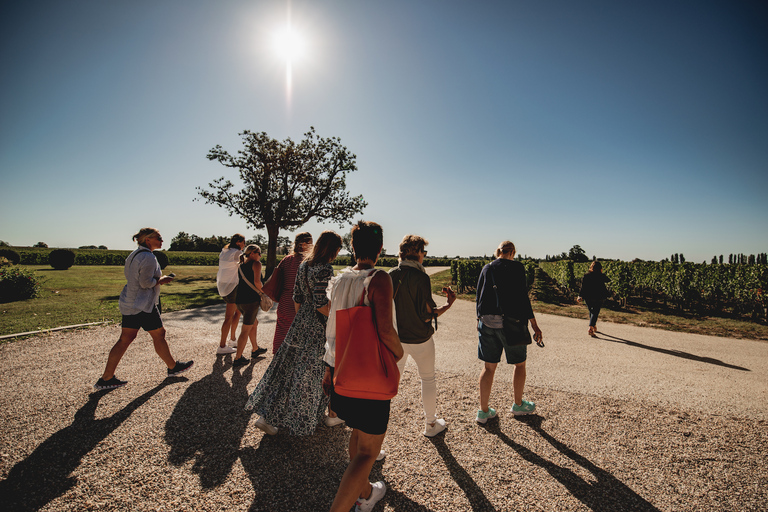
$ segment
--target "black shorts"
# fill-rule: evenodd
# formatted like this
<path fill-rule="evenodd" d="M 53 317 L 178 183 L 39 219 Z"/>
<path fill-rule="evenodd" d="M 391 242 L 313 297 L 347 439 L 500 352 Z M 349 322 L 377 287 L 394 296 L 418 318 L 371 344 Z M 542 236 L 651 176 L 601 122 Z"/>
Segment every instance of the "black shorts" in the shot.
<path fill-rule="evenodd" d="M 150 313 L 143 312 L 133 315 L 123 315 L 121 324 L 122 328 L 133 329 L 143 329 L 146 331 L 152 331 L 163 327 L 163 325 L 158 307 L 156 305 Z"/>
<path fill-rule="evenodd" d="M 242 316 L 243 321 L 243 325 L 252 325 L 256 323 L 257 316 L 260 306 L 260 302 L 255 302 L 253 303 L 237 304 L 237 308 L 240 312 Z"/>
<path fill-rule="evenodd" d="M 236 304 L 237 291 L 237 287 L 235 287 L 232 292 L 225 296 L 223 296 L 225 303 L 230 304 Z"/>
<path fill-rule="evenodd" d="M 390 400 L 376 400 L 346 397 L 336 393 L 334 388 L 331 393 L 330 405 L 332 409 L 339 417 L 345 421 L 348 427 L 359 430 L 370 435 L 378 435 L 385 434 L 387 429 L 390 412 Z M 331 377 L 333 377 L 333 368 L 331 368 Z"/>

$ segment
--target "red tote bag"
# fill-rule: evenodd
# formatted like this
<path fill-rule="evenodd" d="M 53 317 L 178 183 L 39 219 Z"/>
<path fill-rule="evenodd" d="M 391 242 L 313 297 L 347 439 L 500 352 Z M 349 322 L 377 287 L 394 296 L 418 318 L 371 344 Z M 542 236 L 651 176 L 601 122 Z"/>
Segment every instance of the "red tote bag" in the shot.
<path fill-rule="evenodd" d="M 364 297 L 368 289 L 364 289 L 359 305 L 351 308 L 336 311 L 336 355 L 334 373 L 334 388 L 336 393 L 345 397 L 379 400 L 389 400 L 397 394 L 400 376 L 394 354 L 380 341 L 372 308 L 364 305 Z"/>

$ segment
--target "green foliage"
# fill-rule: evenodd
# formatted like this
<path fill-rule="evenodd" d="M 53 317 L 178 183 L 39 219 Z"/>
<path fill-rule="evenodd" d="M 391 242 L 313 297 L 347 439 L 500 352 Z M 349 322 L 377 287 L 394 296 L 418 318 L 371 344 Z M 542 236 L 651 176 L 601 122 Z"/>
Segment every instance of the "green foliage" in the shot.
<path fill-rule="evenodd" d="M 457 269 L 457 289 L 459 293 L 465 293 L 476 288 L 480 273 L 482 269 L 491 260 L 478 260 L 470 259 L 468 260 L 458 260 Z"/>
<path fill-rule="evenodd" d="M 0 303 L 4 303 L 30 299 L 38 296 L 41 288 L 39 280 L 33 271 L 16 266 L 2 266 L 0 269 Z"/>
<path fill-rule="evenodd" d="M 361 195 L 353 197 L 346 190 L 346 175 L 357 170 L 356 156 L 347 150 L 336 137 L 327 138 L 317 137 L 313 126 L 298 145 L 289 138 L 281 142 L 268 136 L 266 132 L 256 133 L 247 130 L 241 133 L 244 148 L 234 157 L 218 145 L 209 151 L 207 158 L 238 171 L 242 186 L 238 191 L 231 181 L 222 177 L 208 184 L 209 189 L 197 188 L 199 195 L 209 204 L 215 204 L 244 219 L 248 225 L 256 229 L 266 229 L 268 236 L 266 267 L 268 272 L 275 267 L 279 232 L 285 230 L 291 231 L 299 228 L 312 219 L 335 222 L 342 226 L 349 223 L 355 215 L 361 213 L 367 204 Z"/>
<path fill-rule="evenodd" d="M 43 248 L 48 248 L 48 245 L 44 242 L 38 242 L 32 247 Z"/>
<path fill-rule="evenodd" d="M 730 312 L 749 315 L 754 318 L 765 319 L 768 306 L 768 298 L 765 293 L 768 288 L 768 265 L 758 264 L 722 264 L 712 265 L 688 263 L 676 263 L 672 261 L 654 262 L 634 262 L 604 261 L 603 271 L 610 281 L 607 286 L 613 297 L 625 304 L 630 297 L 647 298 L 671 303 L 681 310 L 690 310 L 701 314 Z M 568 294 L 579 293 L 581 277 L 587 272 L 589 263 L 572 263 L 567 261 L 541 262 L 541 268 Z M 568 273 L 569 262 L 575 279 L 571 280 Z M 683 261 L 679 254 L 673 256 L 673 260 Z"/>
<path fill-rule="evenodd" d="M 61 270 L 65 270 L 71 267 L 75 261 L 75 254 L 72 250 L 66 249 L 54 249 L 49 255 L 49 263 L 54 269 Z"/>
<path fill-rule="evenodd" d="M 578 245 L 574 245 L 569 251 L 568 255 L 568 259 L 572 260 L 574 262 L 585 262 L 589 261 L 585 251 Z"/>
<path fill-rule="evenodd" d="M 21 259 L 19 253 L 11 249 L 0 249 L 0 257 L 4 257 L 11 263 L 15 265 L 19 264 Z"/>

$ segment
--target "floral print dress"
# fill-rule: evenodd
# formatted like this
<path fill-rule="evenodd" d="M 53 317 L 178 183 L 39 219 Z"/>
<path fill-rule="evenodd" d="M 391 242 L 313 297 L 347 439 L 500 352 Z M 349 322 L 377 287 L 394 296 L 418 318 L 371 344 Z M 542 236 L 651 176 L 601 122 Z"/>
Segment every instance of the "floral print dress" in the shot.
<path fill-rule="evenodd" d="M 325 370 L 322 359 L 325 345 L 325 317 L 315 310 L 328 303 L 326 289 L 329 281 L 333 276 L 333 269 L 330 263 L 310 266 L 302 262 L 298 270 L 292 299 L 301 305 L 284 340 L 245 406 L 246 410 L 255 410 L 269 424 L 288 431 L 291 435 L 308 435 L 313 433 L 317 425 L 323 418 L 328 399 L 322 389 L 322 381 Z"/>

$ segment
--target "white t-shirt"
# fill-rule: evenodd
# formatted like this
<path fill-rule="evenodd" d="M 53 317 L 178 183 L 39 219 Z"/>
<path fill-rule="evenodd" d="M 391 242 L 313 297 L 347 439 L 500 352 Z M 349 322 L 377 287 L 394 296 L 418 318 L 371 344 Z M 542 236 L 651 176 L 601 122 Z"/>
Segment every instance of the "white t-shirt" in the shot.
<path fill-rule="evenodd" d="M 221 252 L 219 258 L 219 265 L 217 275 L 217 286 L 219 294 L 223 297 L 228 295 L 237 287 L 239 280 L 238 272 L 239 258 L 241 253 L 240 249 L 225 247 Z"/>
<path fill-rule="evenodd" d="M 336 311 L 353 307 L 359 305 L 360 298 L 364 290 L 367 290 L 374 273 L 377 269 L 354 270 L 352 267 L 348 267 L 330 280 L 327 290 L 327 295 L 330 301 L 330 309 L 326 329 L 326 340 L 324 362 L 335 368 L 336 319 Z M 395 313 L 394 301 L 393 300 L 392 313 L 392 319 L 395 330 L 397 331 L 397 323 Z M 370 306 L 367 292 L 365 294 L 363 304 Z"/>

